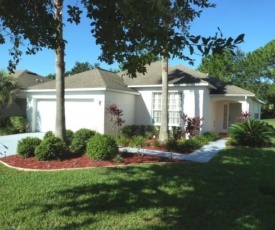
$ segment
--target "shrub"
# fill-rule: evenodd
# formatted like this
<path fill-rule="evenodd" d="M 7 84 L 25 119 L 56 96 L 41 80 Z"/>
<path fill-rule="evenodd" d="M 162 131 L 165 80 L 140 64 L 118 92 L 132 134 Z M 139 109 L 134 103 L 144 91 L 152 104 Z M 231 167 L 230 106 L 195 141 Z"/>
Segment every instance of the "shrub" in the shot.
<path fill-rule="evenodd" d="M 161 145 L 160 141 L 158 140 L 154 140 L 153 142 L 153 146 L 156 148 L 160 147 Z"/>
<path fill-rule="evenodd" d="M 181 146 L 182 149 L 193 150 L 197 149 L 201 147 L 201 145 L 199 141 L 197 139 L 193 138 L 194 139 L 189 139 L 185 140 Z"/>
<path fill-rule="evenodd" d="M 149 125 L 126 125 L 120 129 L 121 135 L 126 137 L 131 138 L 135 136 L 147 136 L 148 134 L 148 138 L 152 137 L 154 135 L 158 135 L 157 127 Z"/>
<path fill-rule="evenodd" d="M 53 132 L 51 131 L 47 131 L 44 136 L 44 139 L 50 137 L 55 136 Z"/>
<path fill-rule="evenodd" d="M 165 147 L 167 151 L 176 151 L 178 148 L 178 144 L 176 140 L 174 139 L 170 139 L 166 142 Z"/>
<path fill-rule="evenodd" d="M 26 137 L 19 141 L 17 147 L 17 153 L 26 158 L 34 156 L 35 150 L 36 147 L 41 144 L 41 139 L 40 139 L 36 137 Z"/>
<path fill-rule="evenodd" d="M 146 146 L 146 139 L 142 136 L 134 136 L 130 142 L 129 145 L 131 147 L 135 147 L 140 148 Z"/>
<path fill-rule="evenodd" d="M 212 132 L 214 131 L 210 132 L 206 132 L 202 135 L 205 136 L 208 140 L 209 141 L 214 141 L 218 139 L 219 139 L 219 134 L 216 132 Z"/>
<path fill-rule="evenodd" d="M 61 160 L 66 153 L 66 146 L 64 142 L 60 138 L 53 136 L 49 136 L 51 137 L 44 138 L 42 142 L 35 148 L 35 157 L 39 159 L 40 160 Z"/>
<path fill-rule="evenodd" d="M 75 133 L 71 130 L 66 130 L 66 135 L 65 133 L 66 136 L 65 143 L 67 147 L 71 147 L 69 146 L 71 145 L 74 134 Z"/>
<path fill-rule="evenodd" d="M 112 159 L 118 155 L 118 145 L 117 145 L 115 140 L 114 137 L 113 137 L 109 135 L 103 135 L 97 134 L 90 138 L 87 144 L 87 154 L 91 159 L 96 160 L 107 160 Z"/>
<path fill-rule="evenodd" d="M 26 132 L 26 131 L 28 127 L 28 125 L 27 118 L 23 116 L 13 116 L 11 117 L 10 118 L 10 123 L 11 125 L 14 129 L 16 133 L 21 133 Z"/>
<path fill-rule="evenodd" d="M 113 104 L 106 107 L 107 114 L 108 112 L 111 116 L 111 120 L 113 123 L 113 128 L 115 128 L 115 133 L 116 137 L 118 137 L 120 130 L 122 126 L 125 121 L 125 120 L 122 119 L 123 114 L 123 110 L 119 109 L 117 105 L 115 104 Z"/>
<path fill-rule="evenodd" d="M 244 120 L 243 122 L 236 124 L 231 125 L 229 129 L 229 136 L 233 139 L 239 144 L 237 145 L 250 146 L 258 146 L 256 147 L 264 146 L 270 143 L 271 142 L 271 138 L 273 137 L 275 133 L 275 129 L 270 125 L 268 123 L 257 120 Z"/>
<path fill-rule="evenodd" d="M 89 129 L 83 128 L 81 129 L 80 129 L 74 133 L 70 147 L 75 153 L 83 153 L 85 152 L 88 140 L 95 135 L 96 132 Z"/>
<path fill-rule="evenodd" d="M 130 142 L 130 139 L 124 136 L 120 136 L 120 137 L 116 139 L 116 143 L 120 146 L 128 146 Z"/>
<path fill-rule="evenodd" d="M 202 135 L 199 135 L 194 138 L 198 143 L 201 147 L 202 146 L 208 143 L 209 141 L 209 140 L 206 136 Z"/>
<path fill-rule="evenodd" d="M 203 118 L 197 117 L 189 117 L 185 114 L 182 114 L 181 117 L 184 122 L 185 126 L 185 133 L 190 135 L 188 136 L 191 138 L 192 138 L 198 135 L 199 135 L 201 126 L 202 126 L 201 121 L 202 123 Z"/>
<path fill-rule="evenodd" d="M 4 127 L 2 128 L 1 126 L 0 131 L 0 135 L 8 135 L 16 133 L 15 129 L 12 127 Z"/>
<path fill-rule="evenodd" d="M 182 136 L 182 132 L 183 134 L 182 128 L 177 126 L 172 126 L 170 131 L 169 129 L 169 137 L 171 137 L 173 139 L 180 139 Z"/>

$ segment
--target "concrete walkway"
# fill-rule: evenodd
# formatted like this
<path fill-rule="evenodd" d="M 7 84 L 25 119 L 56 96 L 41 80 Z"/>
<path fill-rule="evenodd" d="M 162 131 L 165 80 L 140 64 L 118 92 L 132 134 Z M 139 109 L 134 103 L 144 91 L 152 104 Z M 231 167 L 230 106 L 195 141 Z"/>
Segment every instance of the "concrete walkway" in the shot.
<path fill-rule="evenodd" d="M 212 159 L 218 152 L 224 148 L 225 148 L 226 144 L 225 144 L 227 140 L 221 139 L 218 140 L 213 142 L 211 142 L 190 154 L 184 154 L 169 152 L 164 152 L 153 150 L 124 147 L 120 147 L 119 150 L 122 151 L 126 151 L 131 153 L 135 153 L 138 152 L 142 154 L 152 155 L 162 157 L 172 158 L 173 159 L 186 160 L 203 163 L 206 163 Z"/>
<path fill-rule="evenodd" d="M 37 137 L 41 139 L 44 137 L 44 133 L 23 133 L 21 134 L 16 134 L 4 136 L 0 136 L 0 158 L 3 157 L 12 155 L 16 154 L 17 144 L 20 139 L 27 137 Z"/>
<path fill-rule="evenodd" d="M 153 150 L 124 147 L 119 148 L 120 151 L 126 151 L 131 153 L 135 153 L 139 152 L 143 154 L 151 155 L 176 159 L 182 160 L 186 160 L 203 163 L 207 163 L 209 161 L 221 150 L 225 147 L 226 140 L 222 139 L 216 140 L 218 141 L 211 142 L 190 154 L 183 154 L 168 152 L 164 152 Z M 44 137 L 44 133 L 22 133 L 24 134 L 19 134 L 3 136 L 0 136 L 0 158 L 7 156 L 14 155 L 16 154 L 17 144 L 20 139 L 27 137 L 37 137 L 41 139 Z"/>

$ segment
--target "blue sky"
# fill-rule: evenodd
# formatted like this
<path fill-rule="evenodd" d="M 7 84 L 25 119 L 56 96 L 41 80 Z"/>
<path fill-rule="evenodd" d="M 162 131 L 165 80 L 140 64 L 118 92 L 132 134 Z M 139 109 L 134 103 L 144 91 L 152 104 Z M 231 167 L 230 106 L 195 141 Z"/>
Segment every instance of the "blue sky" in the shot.
<path fill-rule="evenodd" d="M 240 33 L 245 33 L 245 42 L 238 46 L 245 52 L 249 52 L 263 46 L 267 43 L 275 38 L 275 15 L 274 11 L 275 7 L 275 0 L 212 0 L 211 2 L 217 4 L 216 8 L 208 9 L 204 10 L 200 18 L 196 19 L 191 25 L 191 32 L 195 35 L 201 35 L 205 36 L 214 35 L 218 27 L 222 30 L 224 37 L 231 37 L 236 38 Z M 92 64 L 99 63 L 98 58 L 100 54 L 100 47 L 95 45 L 95 41 L 90 32 L 89 21 L 84 18 L 79 26 L 66 24 L 64 31 L 64 37 L 67 41 L 65 61 L 67 70 L 69 70 L 74 66 L 76 61 L 83 62 L 88 62 Z M 45 49 L 34 55 L 23 55 L 19 65 L 17 66 L 17 70 L 27 69 L 44 76 L 50 73 L 55 73 L 55 56 L 54 51 Z M 8 50 L 12 45 L 7 43 L 0 46 L 0 69 L 6 69 L 10 58 Z M 182 64 L 189 67 L 188 63 L 178 59 L 172 59 L 169 64 L 172 65 Z M 201 56 L 193 54 L 192 58 L 196 59 L 195 65 L 190 68 L 197 68 L 201 61 Z M 110 66 L 105 63 L 100 63 L 100 67 L 105 69 L 114 68 L 118 68 L 117 64 Z M 72 0 L 65 0 L 65 4 L 75 2 Z"/>

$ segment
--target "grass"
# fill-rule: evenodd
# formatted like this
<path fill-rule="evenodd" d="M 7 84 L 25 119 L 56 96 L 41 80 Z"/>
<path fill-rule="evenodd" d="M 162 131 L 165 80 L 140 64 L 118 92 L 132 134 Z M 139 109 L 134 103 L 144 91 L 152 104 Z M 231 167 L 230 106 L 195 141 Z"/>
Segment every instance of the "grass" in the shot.
<path fill-rule="evenodd" d="M 254 229 L 273 229 L 275 224 L 274 214 L 275 210 L 275 148 L 258 149 L 244 148 L 229 148 L 222 151 L 207 164 L 203 164 L 187 162 L 182 164 L 157 164 L 110 168 L 103 168 L 74 171 L 46 172 L 25 172 L 13 170 L 0 165 L 0 225 L 2 230 L 9 229 L 56 229 L 60 230 L 77 229 L 150 229 L 154 230 L 167 229 Z"/>
<path fill-rule="evenodd" d="M 262 119 L 262 121 L 264 121 L 271 125 L 275 128 L 275 118 L 271 118 L 273 119 Z"/>

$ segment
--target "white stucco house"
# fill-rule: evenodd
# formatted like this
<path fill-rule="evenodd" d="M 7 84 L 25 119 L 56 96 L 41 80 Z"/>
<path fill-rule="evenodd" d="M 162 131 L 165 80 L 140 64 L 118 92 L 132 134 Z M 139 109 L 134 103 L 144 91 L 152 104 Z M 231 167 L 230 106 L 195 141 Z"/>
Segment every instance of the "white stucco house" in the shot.
<path fill-rule="evenodd" d="M 138 74 L 137 78 L 132 79 L 122 73 L 114 73 L 100 69 L 96 69 L 81 73 L 65 78 L 65 100 L 66 128 L 75 131 L 81 128 L 87 128 L 95 130 L 101 133 L 112 133 L 112 123 L 109 115 L 106 111 L 107 106 L 115 103 L 123 112 L 126 125 L 160 125 L 161 107 L 161 62 L 156 62 L 148 66 L 146 75 Z M 169 126 L 184 126 L 180 116 L 183 112 L 191 117 L 198 116 L 203 118 L 202 132 L 211 131 L 216 131 L 220 133 L 226 133 L 230 124 L 235 123 L 237 118 L 244 112 L 250 112 L 253 118 L 260 119 L 261 109 L 261 102 L 257 99 L 253 93 L 233 85 L 230 85 L 208 75 L 179 65 L 177 66 L 169 67 Z M 30 87 L 25 91 L 27 96 L 27 117 L 30 124 L 30 131 L 35 132 L 44 132 L 55 129 L 56 99 L 55 81 L 51 81 Z"/>

